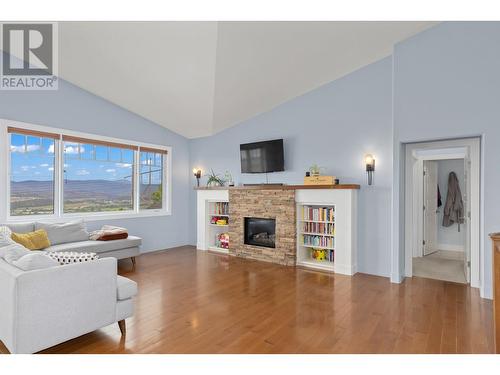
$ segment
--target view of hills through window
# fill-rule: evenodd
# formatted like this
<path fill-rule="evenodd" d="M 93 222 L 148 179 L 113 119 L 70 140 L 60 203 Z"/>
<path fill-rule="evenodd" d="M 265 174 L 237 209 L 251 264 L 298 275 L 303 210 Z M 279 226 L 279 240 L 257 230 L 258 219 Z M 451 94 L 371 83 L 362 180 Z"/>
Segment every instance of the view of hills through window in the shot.
<path fill-rule="evenodd" d="M 10 204 L 11 216 L 30 215 L 46 215 L 54 213 L 55 169 L 62 163 L 61 191 L 62 195 L 62 212 L 67 213 L 130 211 L 134 210 L 134 149 L 97 144 L 60 141 L 48 138 L 11 133 L 11 165 Z M 162 193 L 163 167 L 163 154 L 154 152 L 139 152 L 139 209 L 161 209 L 163 205 Z M 59 141 L 63 150 L 63 156 L 60 162 L 54 152 Z"/>
<path fill-rule="evenodd" d="M 12 134 L 11 139 L 10 154 L 11 158 L 10 169 L 10 211 L 12 216 L 53 214 L 54 212 L 54 140 L 49 138 L 45 138 L 16 134 Z"/>
<path fill-rule="evenodd" d="M 111 211 L 124 211 L 133 210 L 133 173 L 134 151 L 129 149 L 120 148 L 98 145 L 67 142 L 63 142 L 64 151 L 63 204 L 64 213 L 100 212 Z"/>

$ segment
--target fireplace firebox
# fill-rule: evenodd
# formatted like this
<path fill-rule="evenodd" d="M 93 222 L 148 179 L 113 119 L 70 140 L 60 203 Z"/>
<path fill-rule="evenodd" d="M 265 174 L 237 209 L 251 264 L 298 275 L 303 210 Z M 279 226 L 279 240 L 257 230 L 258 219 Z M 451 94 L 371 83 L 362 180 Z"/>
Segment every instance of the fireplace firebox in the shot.
<path fill-rule="evenodd" d="M 275 231 L 276 223 L 275 219 L 264 218 L 244 217 L 244 243 L 248 245 L 260 246 L 264 247 L 275 248 Z"/>

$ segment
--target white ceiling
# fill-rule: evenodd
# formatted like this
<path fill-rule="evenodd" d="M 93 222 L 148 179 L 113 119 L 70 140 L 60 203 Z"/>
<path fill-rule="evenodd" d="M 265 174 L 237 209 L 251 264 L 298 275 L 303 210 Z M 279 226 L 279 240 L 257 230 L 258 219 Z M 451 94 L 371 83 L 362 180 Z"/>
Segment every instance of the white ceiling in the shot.
<path fill-rule="evenodd" d="M 275 107 L 284 102 L 391 54 L 394 44 L 433 25 L 433 22 L 61 22 L 59 26 L 59 73 L 62 78 L 137 114 L 189 138 L 208 136 Z"/>

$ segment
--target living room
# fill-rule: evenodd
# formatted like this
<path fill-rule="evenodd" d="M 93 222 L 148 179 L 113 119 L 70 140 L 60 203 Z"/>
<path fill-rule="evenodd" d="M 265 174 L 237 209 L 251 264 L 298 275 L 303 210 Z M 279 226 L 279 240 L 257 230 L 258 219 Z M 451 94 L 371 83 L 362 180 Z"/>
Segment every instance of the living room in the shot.
<path fill-rule="evenodd" d="M 157 20 L 157 16 L 110 15 L 106 6 L 102 18 L 68 15 L 22 19 L 19 14 L 1 21 L 0 134 L 0 273 L 0 354 L 325 354 L 325 359 L 346 361 L 353 368 L 360 361 L 340 354 L 492 354 L 500 352 L 500 305 L 496 308 L 500 266 L 500 233 L 498 187 L 500 64 L 500 22 L 439 17 L 434 12 L 410 22 L 408 17 L 358 20 L 320 17 L 239 21 L 238 15 Z M 459 248 L 443 241 L 440 234 L 461 240 Z M 284 364 L 279 356 L 269 356 L 276 366 Z M 446 277 L 450 263 L 458 276 Z M 238 355 L 240 367 L 252 360 Z M 147 363 L 148 357 L 137 356 L 138 363 Z M 437 165 L 446 165 L 438 178 Z"/>

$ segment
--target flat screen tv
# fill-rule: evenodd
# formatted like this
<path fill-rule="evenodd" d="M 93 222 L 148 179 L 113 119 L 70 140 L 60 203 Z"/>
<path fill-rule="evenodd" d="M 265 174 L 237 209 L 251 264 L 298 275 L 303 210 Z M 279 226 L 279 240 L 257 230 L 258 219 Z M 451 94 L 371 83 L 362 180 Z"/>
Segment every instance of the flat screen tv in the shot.
<path fill-rule="evenodd" d="M 240 146 L 241 168 L 241 173 L 263 173 L 284 171 L 284 160 L 283 139 L 272 140 L 252 143 L 242 144 Z"/>

